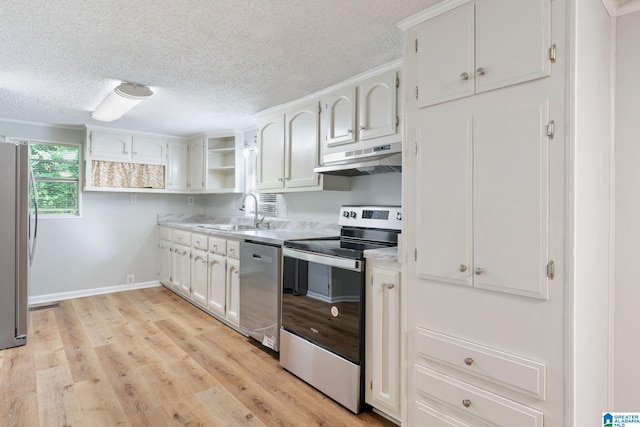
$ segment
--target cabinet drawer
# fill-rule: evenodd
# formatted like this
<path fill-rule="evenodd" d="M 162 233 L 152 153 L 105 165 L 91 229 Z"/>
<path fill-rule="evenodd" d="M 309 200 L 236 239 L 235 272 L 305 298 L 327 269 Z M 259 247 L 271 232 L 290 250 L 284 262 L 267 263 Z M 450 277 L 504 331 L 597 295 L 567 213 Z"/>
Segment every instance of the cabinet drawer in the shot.
<path fill-rule="evenodd" d="M 450 406 L 462 412 L 500 426 L 537 427 L 543 427 L 543 414 L 536 410 L 474 386 L 420 365 L 415 365 L 415 382 L 417 390 L 431 398 Z"/>
<path fill-rule="evenodd" d="M 172 240 L 175 244 L 176 243 L 187 246 L 191 246 L 191 242 L 190 238 L 191 234 L 188 232 L 180 230 L 175 230 L 175 229 L 171 231 Z"/>
<path fill-rule="evenodd" d="M 205 236 L 198 234 L 191 234 L 191 243 L 194 248 L 196 248 L 201 249 L 206 251 L 208 248 L 208 240 L 207 236 Z"/>
<path fill-rule="evenodd" d="M 487 380 L 541 400 L 545 400 L 545 365 L 537 362 L 487 347 L 428 330 L 417 328 L 416 350 L 423 357 L 445 364 L 461 371 Z"/>
<path fill-rule="evenodd" d="M 229 240 L 228 242 L 227 240 L 227 256 L 233 258 L 239 258 L 239 254 L 240 250 L 239 251 L 240 242 L 238 241 Z"/>
<path fill-rule="evenodd" d="M 211 252 L 223 255 L 226 255 L 227 249 L 227 241 L 224 239 L 213 237 L 209 237 L 208 240 L 208 247 Z"/>
<path fill-rule="evenodd" d="M 159 239 L 161 240 L 165 240 L 170 241 L 171 239 L 171 229 L 167 227 L 161 226 L 159 228 Z"/>
<path fill-rule="evenodd" d="M 442 413 L 437 410 L 430 407 L 419 402 L 416 402 L 415 421 L 417 426 L 442 427 L 470 427 L 469 425 Z"/>

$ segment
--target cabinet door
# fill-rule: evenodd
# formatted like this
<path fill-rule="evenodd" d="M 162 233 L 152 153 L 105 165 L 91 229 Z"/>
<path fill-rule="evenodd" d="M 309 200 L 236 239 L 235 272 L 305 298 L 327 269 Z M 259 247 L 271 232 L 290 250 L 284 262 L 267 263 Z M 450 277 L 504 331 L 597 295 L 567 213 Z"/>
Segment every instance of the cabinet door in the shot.
<path fill-rule="evenodd" d="M 188 142 L 188 146 L 189 160 L 188 164 L 189 176 L 188 184 L 190 191 L 200 191 L 204 190 L 204 185 L 205 151 L 203 138 L 197 138 Z"/>
<path fill-rule="evenodd" d="M 180 245 L 174 245 L 172 255 L 172 288 L 177 291 L 189 297 L 191 293 L 190 278 L 190 248 Z"/>
<path fill-rule="evenodd" d="M 476 65 L 475 86 L 478 93 L 543 77 L 550 75 L 551 67 L 548 50 L 551 46 L 550 23 L 550 0 L 533 0 L 523 1 L 501 0 L 484 0 L 476 3 L 475 17 L 476 25 Z M 478 74 L 479 69 L 484 69 L 484 74 Z"/>
<path fill-rule="evenodd" d="M 132 141 L 132 160 L 143 162 L 166 163 L 166 159 L 167 141 L 164 140 L 135 136 Z"/>
<path fill-rule="evenodd" d="M 95 158 L 113 160 L 130 160 L 131 156 L 132 140 L 131 136 L 91 131 L 91 138 L 90 155 Z"/>
<path fill-rule="evenodd" d="M 227 261 L 227 284 L 226 307 L 226 319 L 233 324 L 237 326 L 239 325 L 239 319 L 240 303 L 239 299 L 240 295 L 239 270 L 239 260 L 230 258 Z"/>
<path fill-rule="evenodd" d="M 284 163 L 285 159 L 284 152 L 284 117 L 281 115 L 277 115 L 261 120 L 259 124 L 258 135 L 258 190 L 280 189 L 284 187 Z"/>
<path fill-rule="evenodd" d="M 193 250 L 192 253 L 190 273 L 191 275 L 191 297 L 194 302 L 206 307 L 208 300 L 207 296 L 208 292 L 208 257 L 207 252 L 199 250 Z"/>
<path fill-rule="evenodd" d="M 370 385 L 368 403 L 399 419 L 401 415 L 400 408 L 401 379 L 400 358 L 401 346 L 400 339 L 401 335 L 400 314 L 400 272 L 389 269 L 373 266 L 372 271 L 370 295 L 371 300 L 370 313 L 367 317 L 367 321 L 370 325 L 370 335 L 366 338 L 371 340 L 371 352 L 367 356 L 367 364 L 371 364 L 371 378 L 367 378 L 365 383 Z"/>
<path fill-rule="evenodd" d="M 474 4 L 470 2 L 428 20 L 417 26 L 416 55 L 416 91 L 418 108 L 424 107 L 474 94 Z M 507 19 L 501 14 L 502 19 Z M 519 4 L 523 2 L 512 2 Z"/>
<path fill-rule="evenodd" d="M 472 148 L 472 119 L 468 113 L 458 112 L 447 103 L 420 111 L 420 126 L 417 130 L 416 139 L 418 143 L 418 165 L 415 185 L 418 211 L 417 232 L 420 237 L 417 241 L 418 256 L 416 265 L 418 277 L 457 284 L 472 285 L 472 219 L 471 200 L 472 178 L 471 174 Z"/>
<path fill-rule="evenodd" d="M 474 273 L 476 287 L 540 298 L 547 298 L 547 286 L 546 265 L 548 261 L 548 210 L 549 188 L 548 163 L 548 138 L 545 132 L 548 115 L 547 100 L 526 102 L 513 102 L 498 108 L 488 109 L 474 115 Z"/>
<path fill-rule="evenodd" d="M 319 102 L 312 102 L 285 114 L 285 148 L 285 186 L 290 188 L 303 187 L 311 187 L 319 185 L 319 176 L 313 169 L 318 166 L 319 148 L 318 142 L 319 130 Z"/>
<path fill-rule="evenodd" d="M 212 311 L 224 318 L 226 314 L 226 261 L 223 255 L 209 253 L 208 290 L 208 298 L 207 307 Z"/>
<path fill-rule="evenodd" d="M 397 77 L 396 72 L 392 71 L 368 80 L 359 85 L 358 94 L 358 119 L 359 123 L 358 130 L 358 136 L 360 141 L 396 134 L 396 114 L 397 86 L 396 88 Z"/>
<path fill-rule="evenodd" d="M 159 281 L 163 284 L 170 285 L 171 281 L 171 249 L 170 242 L 164 240 L 160 240 L 159 245 Z"/>
<path fill-rule="evenodd" d="M 188 149 L 186 143 L 179 141 L 172 141 L 168 143 L 168 167 L 167 188 L 171 190 L 177 190 L 184 191 L 188 190 Z"/>
<path fill-rule="evenodd" d="M 355 142 L 356 138 L 355 128 L 356 124 L 356 88 L 354 86 L 333 92 L 325 97 L 324 108 L 325 106 L 325 130 L 326 132 L 324 144 L 328 147 L 332 147 Z"/>

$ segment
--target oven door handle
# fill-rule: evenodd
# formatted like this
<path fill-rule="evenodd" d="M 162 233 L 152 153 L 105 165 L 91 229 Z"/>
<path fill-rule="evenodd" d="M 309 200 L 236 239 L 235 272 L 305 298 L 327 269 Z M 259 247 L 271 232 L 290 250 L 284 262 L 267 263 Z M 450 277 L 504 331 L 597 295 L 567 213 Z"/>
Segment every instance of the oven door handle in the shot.
<path fill-rule="evenodd" d="M 363 268 L 363 262 L 359 260 L 321 255 L 287 248 L 283 248 L 283 256 L 298 259 L 329 266 L 359 272 L 361 272 Z"/>

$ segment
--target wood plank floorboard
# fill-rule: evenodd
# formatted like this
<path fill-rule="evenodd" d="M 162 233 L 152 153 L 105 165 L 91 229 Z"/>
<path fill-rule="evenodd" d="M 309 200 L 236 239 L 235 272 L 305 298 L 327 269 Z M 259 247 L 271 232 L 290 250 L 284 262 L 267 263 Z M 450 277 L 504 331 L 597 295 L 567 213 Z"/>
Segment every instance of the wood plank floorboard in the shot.
<path fill-rule="evenodd" d="M 59 305 L 31 312 L 27 346 L 0 351 L 0 427 L 67 426 L 325 426 L 395 426 L 390 421 L 368 411 L 356 416 L 279 366 L 277 355 L 218 321 L 163 287 L 157 287 L 63 301 Z"/>

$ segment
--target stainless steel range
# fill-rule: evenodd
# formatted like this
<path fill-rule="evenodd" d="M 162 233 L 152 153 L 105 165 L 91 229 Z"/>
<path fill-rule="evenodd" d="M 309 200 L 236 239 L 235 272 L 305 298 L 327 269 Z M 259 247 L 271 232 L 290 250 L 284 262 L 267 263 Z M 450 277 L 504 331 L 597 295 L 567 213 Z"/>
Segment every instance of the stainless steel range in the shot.
<path fill-rule="evenodd" d="M 355 413 L 361 412 L 364 392 L 364 306 L 365 250 L 397 246 L 398 236 L 401 229 L 401 210 L 399 206 L 342 206 L 338 223 L 342 226 L 339 237 L 317 239 L 284 241 L 283 257 L 282 327 L 280 337 L 280 365 Z"/>

